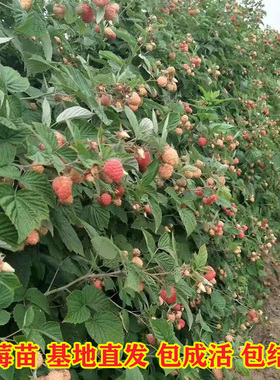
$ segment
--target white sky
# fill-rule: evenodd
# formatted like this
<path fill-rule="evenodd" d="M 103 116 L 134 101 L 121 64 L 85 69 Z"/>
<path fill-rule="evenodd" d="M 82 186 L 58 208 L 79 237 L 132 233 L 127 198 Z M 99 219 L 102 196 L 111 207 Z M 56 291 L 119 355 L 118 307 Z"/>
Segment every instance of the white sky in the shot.
<path fill-rule="evenodd" d="M 263 0 L 263 2 L 265 5 L 265 9 L 267 13 L 267 15 L 264 21 L 265 23 L 272 27 L 272 28 L 277 29 L 280 31 L 280 0 Z"/>

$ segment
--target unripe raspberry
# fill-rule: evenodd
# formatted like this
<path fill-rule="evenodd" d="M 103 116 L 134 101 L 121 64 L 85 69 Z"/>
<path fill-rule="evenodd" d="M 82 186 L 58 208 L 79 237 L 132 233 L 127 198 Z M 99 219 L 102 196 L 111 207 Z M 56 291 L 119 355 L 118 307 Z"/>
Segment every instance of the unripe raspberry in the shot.
<path fill-rule="evenodd" d="M 35 171 L 41 174 L 44 173 L 44 166 L 40 165 L 34 165 L 36 164 L 34 161 L 32 165 L 34 166 L 31 166 L 31 170 L 34 171 Z"/>
<path fill-rule="evenodd" d="M 115 182 L 119 182 L 123 179 L 124 175 L 124 172 L 122 163 L 117 159 L 110 159 L 106 161 L 103 168 L 103 173 L 113 181 Z"/>
<path fill-rule="evenodd" d="M 104 106 L 109 106 L 113 103 L 112 102 L 109 96 L 107 95 L 105 95 L 103 94 L 100 100 L 101 104 Z"/>
<path fill-rule="evenodd" d="M 43 365 L 44 361 L 42 354 L 39 352 L 37 352 L 37 356 L 36 369 L 38 369 Z"/>
<path fill-rule="evenodd" d="M 158 342 L 157 341 L 153 334 L 147 334 L 146 337 L 147 341 L 150 345 L 154 345 Z"/>
<path fill-rule="evenodd" d="M 57 131 L 54 131 L 54 133 L 57 139 L 58 145 L 58 147 L 62 147 L 65 143 L 65 141 L 61 133 Z"/>
<path fill-rule="evenodd" d="M 111 4 L 111 5 L 116 12 L 119 12 L 120 8 L 119 4 L 115 3 L 113 4 Z"/>
<path fill-rule="evenodd" d="M 67 370 L 52 370 L 48 375 L 46 378 L 48 380 L 71 380 L 71 375 L 69 371 Z"/>
<path fill-rule="evenodd" d="M 103 194 L 97 199 L 100 205 L 104 206 L 105 207 L 106 207 L 111 204 L 112 200 L 112 198 L 110 194 L 106 193 Z"/>
<path fill-rule="evenodd" d="M 99 7 L 104 7 L 109 4 L 110 0 L 94 0 L 94 4 Z"/>
<path fill-rule="evenodd" d="M 83 180 L 83 176 L 79 173 L 73 168 L 71 168 L 69 173 L 68 174 L 68 175 L 71 179 L 74 184 L 80 184 Z"/>
<path fill-rule="evenodd" d="M 139 106 L 141 102 L 141 99 L 139 95 L 137 94 L 139 93 L 133 92 L 130 98 L 129 97 L 129 102 L 130 104 L 135 106 Z"/>
<path fill-rule="evenodd" d="M 33 0 L 20 0 L 21 6 L 23 10 L 28 11 L 32 8 L 33 2 Z"/>
<path fill-rule="evenodd" d="M 218 380 L 222 380 L 224 378 L 223 374 L 222 369 L 219 369 L 215 368 L 217 369 L 212 369 L 212 371 L 214 378 Z"/>
<path fill-rule="evenodd" d="M 173 148 L 169 146 L 166 146 L 165 149 L 164 153 L 162 154 L 161 158 L 163 162 L 172 166 L 177 166 L 179 162 L 179 157 L 177 151 Z"/>
<path fill-rule="evenodd" d="M 168 82 L 167 78 L 164 76 L 162 76 L 157 79 L 157 84 L 161 87 L 166 87 Z"/>
<path fill-rule="evenodd" d="M 37 104 L 35 103 L 29 103 L 29 109 L 33 111 L 36 111 L 38 108 Z"/>
<path fill-rule="evenodd" d="M 6 262 L 3 262 L 3 260 L 0 264 L 0 271 L 5 272 L 15 272 L 15 270 L 11 265 Z"/>
<path fill-rule="evenodd" d="M 105 37 L 109 39 L 114 40 L 116 39 L 116 35 L 112 29 L 108 27 L 107 26 L 104 30 Z"/>
<path fill-rule="evenodd" d="M 174 170 L 172 165 L 167 164 L 165 164 L 160 166 L 158 174 L 160 178 L 164 179 L 168 179 L 171 178 L 172 175 Z"/>
<path fill-rule="evenodd" d="M 141 252 L 138 248 L 134 248 L 132 252 L 134 256 L 138 256 L 138 258 L 141 254 Z"/>
<path fill-rule="evenodd" d="M 61 201 L 65 200 L 70 199 L 68 198 L 72 196 L 72 186 L 73 184 L 72 179 L 66 176 L 62 176 L 60 177 L 56 177 L 53 182 L 52 185 L 52 186 L 56 194 Z"/>
<path fill-rule="evenodd" d="M 143 267 L 143 262 L 139 257 L 135 256 L 134 258 L 133 256 L 132 262 L 141 267 Z"/>
<path fill-rule="evenodd" d="M 105 12 L 104 19 L 107 21 L 113 21 L 116 17 L 117 13 L 115 9 L 112 5 L 107 5 L 105 8 Z"/>
<path fill-rule="evenodd" d="M 120 207 L 122 204 L 122 200 L 120 197 L 115 199 L 114 198 L 113 203 L 116 207 Z"/>
<path fill-rule="evenodd" d="M 62 4 L 54 4 L 53 7 L 53 11 L 56 18 L 60 20 L 64 18 L 67 10 L 66 5 Z"/>
<path fill-rule="evenodd" d="M 40 238 L 39 234 L 36 230 L 32 232 L 28 235 L 26 242 L 27 245 L 36 245 L 38 243 Z"/>
<path fill-rule="evenodd" d="M 175 320 L 176 319 L 175 314 L 172 313 L 168 313 L 167 316 L 167 320 L 172 322 L 172 324 Z"/>

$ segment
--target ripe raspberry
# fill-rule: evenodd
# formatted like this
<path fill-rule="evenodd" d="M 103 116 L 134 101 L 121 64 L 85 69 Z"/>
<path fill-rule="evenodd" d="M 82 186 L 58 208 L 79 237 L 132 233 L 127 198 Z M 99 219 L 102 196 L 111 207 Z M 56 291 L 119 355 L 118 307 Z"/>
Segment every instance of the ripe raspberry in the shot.
<path fill-rule="evenodd" d="M 200 137 L 198 141 L 199 145 L 202 147 L 204 147 L 207 143 L 207 139 L 203 137 Z"/>
<path fill-rule="evenodd" d="M 103 205 L 101 206 L 105 207 L 111 204 L 112 200 L 112 198 L 110 194 L 106 193 L 105 193 L 100 196 L 102 197 L 97 198 L 98 201 L 100 205 Z"/>
<path fill-rule="evenodd" d="M 140 171 L 143 173 L 146 171 L 148 165 L 150 164 L 151 160 L 150 153 L 148 152 L 144 152 L 145 157 L 143 158 L 139 157 L 137 153 L 134 156 L 137 161 L 138 162 Z"/>
<path fill-rule="evenodd" d="M 114 40 L 116 39 L 116 35 L 112 29 L 108 27 L 104 29 L 105 37 L 109 39 Z"/>
<path fill-rule="evenodd" d="M 157 79 L 157 84 L 161 87 L 166 87 L 168 82 L 167 78 L 164 76 L 162 76 Z"/>
<path fill-rule="evenodd" d="M 183 319 L 179 319 L 178 323 L 176 327 L 177 330 L 180 330 L 184 328 L 185 326 L 185 321 Z"/>
<path fill-rule="evenodd" d="M 36 230 L 32 232 L 28 235 L 26 242 L 27 245 L 36 245 L 38 243 L 40 238 L 39 234 Z"/>
<path fill-rule="evenodd" d="M 81 16 L 82 20 L 86 23 L 89 23 L 95 21 L 95 14 L 92 9 L 90 5 L 86 4 L 82 4 L 76 7 L 76 13 Z"/>
<path fill-rule="evenodd" d="M 67 370 L 53 370 L 47 375 L 46 379 L 49 380 L 71 380 L 71 375 L 69 371 Z"/>
<path fill-rule="evenodd" d="M 66 5 L 62 4 L 54 4 L 53 9 L 54 14 L 56 18 L 60 20 L 64 18 L 67 10 Z"/>
<path fill-rule="evenodd" d="M 54 133 L 57 139 L 58 145 L 59 148 L 63 146 L 65 143 L 65 141 L 61 133 L 57 131 L 54 131 Z"/>
<path fill-rule="evenodd" d="M 153 334 L 147 334 L 146 337 L 147 341 L 150 345 L 154 345 L 158 342 L 157 341 Z"/>
<path fill-rule="evenodd" d="M 53 182 L 52 185 L 56 195 L 57 195 L 60 200 L 64 201 L 68 199 L 72 196 L 72 186 L 73 184 L 72 179 L 66 176 L 62 176 L 60 177 L 56 177 Z"/>
<path fill-rule="evenodd" d="M 39 352 L 37 352 L 37 358 L 36 369 L 38 369 L 43 365 L 44 361 L 42 354 Z"/>
<path fill-rule="evenodd" d="M 145 205 L 144 209 L 147 214 L 152 214 L 152 211 L 150 205 L 146 204 L 148 205 Z"/>
<path fill-rule="evenodd" d="M 168 164 L 165 164 L 160 166 L 158 174 L 160 178 L 164 179 L 168 179 L 172 176 L 173 172 L 174 171 L 173 166 L 172 166 Z"/>
<path fill-rule="evenodd" d="M 169 146 L 166 146 L 165 149 L 164 153 L 162 154 L 161 158 L 163 162 L 172 166 L 177 166 L 179 162 L 179 159 L 177 151 L 173 148 Z"/>
<path fill-rule="evenodd" d="M 217 369 L 212 369 L 212 371 L 214 378 L 218 380 L 222 380 L 224 378 L 223 374 L 222 369 L 219 369 L 215 368 Z"/>
<path fill-rule="evenodd" d="M 143 267 L 143 263 L 142 259 L 138 258 L 140 257 L 135 256 L 134 258 L 133 256 L 132 262 L 141 267 Z"/>
<path fill-rule="evenodd" d="M 94 0 L 94 4 L 99 7 L 104 7 L 109 4 L 110 0 Z"/>
<path fill-rule="evenodd" d="M 168 296 L 167 294 L 167 290 L 166 289 L 162 289 L 160 293 L 160 297 L 167 303 L 170 305 L 176 303 L 177 297 L 177 293 L 175 288 L 173 287 L 175 286 L 170 286 L 170 292 L 168 292 L 172 295 Z"/>
<path fill-rule="evenodd" d="M 22 0 L 20 1 L 22 9 L 26 11 L 28 11 L 32 8 L 33 4 L 33 0 Z"/>
<path fill-rule="evenodd" d="M 102 290 L 103 286 L 102 282 L 99 280 L 97 280 L 93 282 L 93 285 L 100 290 Z"/>
<path fill-rule="evenodd" d="M 205 274 L 204 277 L 206 280 L 210 281 L 214 278 L 216 277 L 216 273 L 214 269 L 210 266 L 206 266 L 207 269 L 211 271 L 210 272 Z"/>
<path fill-rule="evenodd" d="M 115 182 L 119 182 L 123 179 L 124 175 L 124 171 L 122 163 L 117 159 L 110 159 L 106 161 L 103 168 L 103 173 Z"/>
<path fill-rule="evenodd" d="M 115 9 L 112 5 L 107 5 L 105 8 L 105 12 L 104 19 L 107 21 L 113 21 L 116 17 L 117 13 Z"/>

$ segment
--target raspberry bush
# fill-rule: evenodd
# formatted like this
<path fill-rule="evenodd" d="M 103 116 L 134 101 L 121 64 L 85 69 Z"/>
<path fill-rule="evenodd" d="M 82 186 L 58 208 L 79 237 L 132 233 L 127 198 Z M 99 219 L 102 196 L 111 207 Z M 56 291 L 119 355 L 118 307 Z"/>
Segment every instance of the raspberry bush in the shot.
<path fill-rule="evenodd" d="M 105 343 L 144 342 L 149 346 L 148 370 L 86 370 L 77 366 L 69 370 L 48 370 L 41 360 L 37 372 L 29 369 L 0 371 L 2 379 L 127 379 L 133 377 L 137 380 L 175 378 L 187 380 L 234 378 L 235 373 L 249 374 L 236 353 L 233 371 L 201 369 L 161 370 L 155 354 L 161 341 L 183 345 L 199 341 L 206 343 L 231 341 L 237 353 L 255 326 L 263 321 L 262 307 L 270 286 L 263 266 L 268 256 L 273 263 L 279 214 L 279 114 L 280 34 L 262 28 L 263 9 L 259 1 L 247 0 L 241 5 L 234 1 L 192 0 L 119 1 L 117 5 L 105 0 L 81 3 L 71 0 L 54 3 L 41 0 L 3 0 L 0 9 L 0 244 L 2 253 L 0 267 L 0 328 L 2 341 L 32 341 L 40 346 L 44 360 L 47 344 L 53 341 Z"/>

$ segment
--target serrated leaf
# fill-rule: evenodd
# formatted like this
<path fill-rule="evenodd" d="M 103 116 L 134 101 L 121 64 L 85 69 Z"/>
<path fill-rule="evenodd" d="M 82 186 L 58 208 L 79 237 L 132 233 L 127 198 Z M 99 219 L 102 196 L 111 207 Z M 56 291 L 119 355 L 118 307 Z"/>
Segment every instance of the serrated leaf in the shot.
<path fill-rule="evenodd" d="M 144 185 L 148 185 L 153 181 L 156 176 L 158 172 L 159 165 L 159 161 L 156 159 L 154 159 L 148 166 L 144 174 L 143 173 L 142 181 L 141 181 Z"/>
<path fill-rule="evenodd" d="M 54 207 L 55 205 L 55 196 L 51 185 L 46 176 L 47 175 L 41 174 L 39 173 L 31 170 L 26 172 L 21 176 L 20 181 L 25 187 L 26 188 L 35 192 L 41 195 L 50 206 Z"/>
<path fill-rule="evenodd" d="M 118 250 L 116 246 L 106 237 L 100 236 L 96 236 L 98 237 L 94 237 L 91 241 L 94 249 L 98 255 L 106 259 L 112 260 L 116 258 L 118 254 Z"/>
<path fill-rule="evenodd" d="M 109 311 L 112 307 L 112 303 L 111 303 L 109 298 L 104 294 L 104 292 L 95 287 L 91 285 L 88 285 L 84 287 L 82 291 L 86 299 L 86 302 L 87 306 L 96 311 L 105 311 L 103 310 Z"/>
<path fill-rule="evenodd" d="M 59 323 L 52 321 L 48 322 L 47 322 L 41 326 L 38 330 L 39 333 L 46 336 L 52 341 L 54 341 L 60 343 L 64 340 L 63 339 Z"/>
<path fill-rule="evenodd" d="M 136 140 L 138 138 L 139 130 L 139 125 L 136 117 L 133 111 L 127 106 L 125 106 L 124 110 L 127 117 L 134 132 Z"/>
<path fill-rule="evenodd" d="M 103 313 L 97 312 L 90 321 L 86 322 L 86 327 L 88 332 L 92 339 L 93 339 L 99 344 L 104 344 L 108 342 L 123 344 L 124 342 L 124 333 L 120 319 L 120 318 L 111 312 L 101 312 Z"/>
<path fill-rule="evenodd" d="M 104 58 L 109 61 L 113 61 L 115 63 L 119 66 L 121 67 L 123 63 L 123 60 L 115 54 L 113 52 L 109 51 L 99 51 L 99 54 L 100 58 Z"/>
<path fill-rule="evenodd" d="M 41 309 L 48 314 L 50 314 L 50 312 L 48 300 L 46 296 L 36 288 L 29 288 L 26 293 L 25 296 L 26 300 L 27 300 L 33 304 L 39 306 L 40 310 Z"/>
<path fill-rule="evenodd" d="M 159 205 L 155 200 L 151 198 L 149 201 L 150 206 L 151 208 L 152 214 L 154 218 L 155 222 L 155 231 L 156 233 L 161 225 L 162 219 L 162 213 L 161 209 Z"/>
<path fill-rule="evenodd" d="M 42 124 L 47 125 L 45 126 L 50 127 L 51 123 L 51 108 L 49 103 L 46 97 L 45 97 L 42 104 Z"/>
<path fill-rule="evenodd" d="M 93 115 L 93 113 L 87 109 L 84 108 L 79 106 L 74 106 L 65 110 L 57 116 L 56 123 L 64 122 L 67 120 L 80 119 L 88 119 L 92 117 Z"/>
<path fill-rule="evenodd" d="M 99 205 L 92 204 L 87 206 L 83 209 L 82 217 L 89 223 L 94 227 L 101 231 L 102 231 L 106 228 L 108 228 L 108 226 L 110 218 L 110 212 L 103 207 Z"/>
<path fill-rule="evenodd" d="M 195 268 L 198 269 L 202 269 L 206 265 L 208 257 L 207 249 L 205 244 L 200 247 L 198 254 L 197 253 L 194 257 Z"/>
<path fill-rule="evenodd" d="M 75 290 L 68 296 L 66 300 L 67 304 L 67 315 L 65 319 L 64 318 L 64 322 L 72 323 L 76 324 L 85 322 L 89 319 L 91 315 L 89 309 L 85 306 L 87 305 L 87 301 L 85 295 L 82 291 L 76 290 Z"/>
<path fill-rule="evenodd" d="M 1 78 L 4 82 L 8 91 L 8 92 L 13 93 L 23 92 L 27 90 L 29 88 L 30 84 L 28 79 L 21 76 L 18 71 L 14 70 L 13 68 L 0 65 L 0 72 Z"/>
<path fill-rule="evenodd" d="M 197 225 L 197 222 L 195 216 L 193 212 L 187 209 L 178 209 L 179 214 L 187 233 L 189 237 L 195 230 Z"/>
<path fill-rule="evenodd" d="M 51 61 L 52 59 L 53 50 L 52 45 L 51 39 L 48 31 L 46 29 L 45 31 L 42 35 L 40 39 L 42 44 L 42 45 L 46 60 Z"/>
<path fill-rule="evenodd" d="M 11 164 L 14 160 L 16 153 L 16 147 L 9 143 L 9 142 L 2 140 L 0 140 L 0 153 L 1 151 L 0 158 L 0 166 L 3 166 Z"/>
<path fill-rule="evenodd" d="M 170 344 L 175 343 L 176 339 L 172 324 L 168 323 L 168 321 L 163 319 L 158 319 L 156 320 L 152 320 L 150 321 L 153 333 L 159 343 L 161 342 L 165 342 L 170 343 Z"/>
<path fill-rule="evenodd" d="M 18 286 L 19 288 L 19 282 L 16 276 L 12 273 L 6 272 L 7 273 L 4 272 L 0 273 L 0 295 L 1 293 L 0 301 L 0 308 L 6 308 L 13 302 L 14 298 L 14 291 Z"/>
<path fill-rule="evenodd" d="M 34 36 L 39 38 L 44 34 L 46 30 L 46 26 L 43 15 L 35 11 L 31 10 L 28 14 L 27 18 L 25 19 L 23 24 L 17 27 L 16 30 L 17 32 L 25 34 L 29 36 Z"/>
<path fill-rule="evenodd" d="M 142 230 L 149 253 L 153 256 L 156 250 L 156 247 L 154 239 L 152 235 L 147 231 L 142 228 L 141 230 Z"/>
<path fill-rule="evenodd" d="M 38 123 L 33 123 L 35 128 L 35 133 L 40 141 L 42 142 L 46 149 L 46 152 L 51 152 L 57 148 L 58 147 L 58 143 L 55 135 L 53 131 L 48 127 L 42 124 Z"/>
<path fill-rule="evenodd" d="M 6 325 L 9 321 L 11 316 L 10 313 L 4 310 L 0 310 L 0 326 Z"/>
<path fill-rule="evenodd" d="M 6 43 L 12 40 L 14 38 L 12 37 L 1 37 L 0 40 L 0 44 Z"/>
<path fill-rule="evenodd" d="M 43 219 L 49 219 L 49 213 L 47 205 L 42 197 L 33 191 L 25 189 L 19 191 L 15 193 L 13 188 L 7 185 L 0 185 L 0 204 L 4 211 L 18 231 L 18 243 L 22 242 L 29 234 L 37 228 L 39 228 Z"/>

